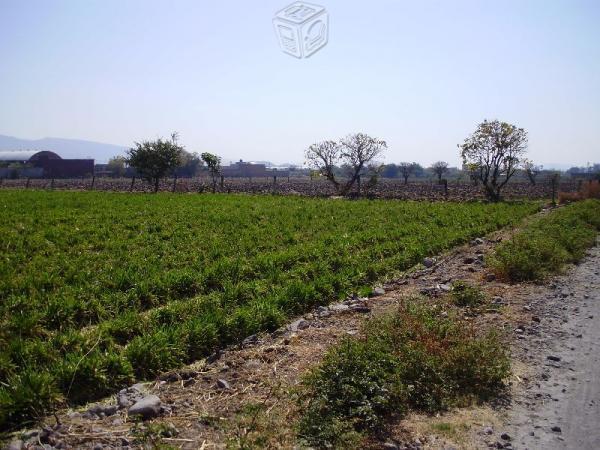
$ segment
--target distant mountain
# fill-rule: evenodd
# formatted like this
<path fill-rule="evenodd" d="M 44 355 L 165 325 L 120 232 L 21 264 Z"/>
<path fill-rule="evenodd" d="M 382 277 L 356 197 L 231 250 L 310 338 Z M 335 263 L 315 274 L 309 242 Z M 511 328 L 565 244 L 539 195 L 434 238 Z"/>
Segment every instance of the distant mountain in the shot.
<path fill-rule="evenodd" d="M 64 158 L 92 158 L 96 160 L 96 163 L 105 163 L 110 158 L 117 155 L 123 155 L 128 149 L 128 147 L 82 140 L 55 138 L 45 138 L 37 140 L 33 140 L 21 139 L 9 136 L 0 135 L 0 151 L 21 150 L 47 150 L 52 151 Z"/>

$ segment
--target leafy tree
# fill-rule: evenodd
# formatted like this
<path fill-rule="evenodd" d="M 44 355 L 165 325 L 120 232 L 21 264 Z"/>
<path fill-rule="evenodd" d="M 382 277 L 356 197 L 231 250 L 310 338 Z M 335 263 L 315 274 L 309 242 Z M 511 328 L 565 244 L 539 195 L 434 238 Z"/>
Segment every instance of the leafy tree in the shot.
<path fill-rule="evenodd" d="M 523 158 L 526 151 L 528 140 L 526 131 L 511 124 L 497 120 L 491 121 L 486 120 L 480 124 L 472 135 L 465 139 L 464 143 L 458 145 L 464 164 L 475 166 L 477 178 L 482 182 L 488 199 L 495 202 L 501 200 L 501 191 L 514 175 Z"/>
<path fill-rule="evenodd" d="M 116 156 L 108 160 L 107 169 L 112 172 L 114 176 L 121 177 L 125 174 L 125 171 L 127 163 L 127 158 L 123 156 Z"/>
<path fill-rule="evenodd" d="M 384 164 L 381 174 L 381 176 L 385 178 L 397 178 L 399 173 L 399 167 L 395 164 L 386 164 L 385 166 Z"/>
<path fill-rule="evenodd" d="M 416 163 L 402 162 L 399 165 L 399 170 L 401 174 L 404 179 L 404 184 L 406 185 L 408 184 L 408 180 L 410 176 L 414 171 L 417 165 Z"/>
<path fill-rule="evenodd" d="M 181 157 L 181 161 L 180 166 L 177 170 L 177 175 L 185 177 L 193 177 L 197 175 L 203 165 L 203 161 L 198 153 L 191 153 L 183 150 Z"/>
<path fill-rule="evenodd" d="M 305 152 L 306 159 L 311 167 L 316 169 L 332 183 L 341 195 L 346 195 L 370 165 L 375 165 L 375 160 L 387 147 L 386 142 L 362 133 L 355 133 L 337 141 L 325 141 L 311 145 Z M 342 166 L 346 181 L 341 182 L 335 172 L 337 165 Z"/>
<path fill-rule="evenodd" d="M 217 178 L 221 171 L 221 158 L 217 155 L 205 152 L 200 155 L 202 160 L 206 164 L 213 181 L 213 192 L 217 191 L 216 190 L 216 186 Z"/>
<path fill-rule="evenodd" d="M 438 176 L 438 182 L 442 183 L 441 182 L 443 174 L 448 171 L 448 163 L 443 161 L 439 161 L 434 163 L 431 167 L 431 171 Z"/>
<path fill-rule="evenodd" d="M 129 149 L 128 153 L 127 162 L 130 166 L 135 168 L 138 174 L 147 181 L 154 184 L 154 192 L 158 191 L 160 179 L 172 172 L 180 165 L 183 148 L 177 144 L 177 134 L 173 133 L 170 140 L 164 140 L 160 138 L 155 141 L 144 141 L 140 143 L 136 142 L 134 148 Z"/>
<path fill-rule="evenodd" d="M 528 160 L 524 160 L 523 164 L 523 168 L 525 173 L 530 181 L 531 185 L 536 186 L 536 179 L 539 174 L 543 171 L 543 166 L 539 165 L 534 165 L 532 161 Z"/>

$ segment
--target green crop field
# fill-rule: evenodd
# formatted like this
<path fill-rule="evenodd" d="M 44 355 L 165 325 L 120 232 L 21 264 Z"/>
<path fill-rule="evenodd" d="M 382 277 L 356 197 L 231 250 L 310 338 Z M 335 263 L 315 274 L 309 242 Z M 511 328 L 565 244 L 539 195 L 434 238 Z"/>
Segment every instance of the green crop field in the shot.
<path fill-rule="evenodd" d="M 272 196 L 137 194 L 2 190 L 0 200 L 0 429 L 19 425 L 61 403 L 75 404 L 102 397 L 137 379 L 146 379 L 204 356 L 259 331 L 276 329 L 293 315 L 357 291 L 366 292 L 373 283 L 420 262 L 424 256 L 435 254 L 476 236 L 515 223 L 538 208 L 536 203 L 493 204 L 331 200 Z"/>

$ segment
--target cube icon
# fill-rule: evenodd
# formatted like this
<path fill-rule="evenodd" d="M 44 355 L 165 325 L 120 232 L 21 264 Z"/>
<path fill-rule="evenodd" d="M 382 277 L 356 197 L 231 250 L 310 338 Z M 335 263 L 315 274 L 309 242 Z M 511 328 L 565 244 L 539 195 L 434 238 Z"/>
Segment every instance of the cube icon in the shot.
<path fill-rule="evenodd" d="M 300 1 L 291 4 L 277 13 L 273 19 L 274 28 L 281 48 L 284 52 L 289 54 L 297 58 L 307 58 L 319 50 L 326 45 L 328 41 L 329 23 L 327 11 L 324 7 Z"/>

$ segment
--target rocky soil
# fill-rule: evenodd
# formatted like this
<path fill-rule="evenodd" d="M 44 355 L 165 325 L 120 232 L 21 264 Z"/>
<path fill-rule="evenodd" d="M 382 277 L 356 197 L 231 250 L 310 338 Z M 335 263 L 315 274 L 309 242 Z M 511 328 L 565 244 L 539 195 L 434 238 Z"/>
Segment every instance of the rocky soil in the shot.
<path fill-rule="evenodd" d="M 497 403 L 452 411 L 437 417 L 411 416 L 391 426 L 389 434 L 368 444 L 371 448 L 412 449 L 505 448 L 509 449 L 600 448 L 599 392 L 600 386 L 600 329 L 597 325 L 600 314 L 600 248 L 592 249 L 584 262 L 546 285 L 510 285 L 495 280 L 485 266 L 485 258 L 505 233 L 497 233 L 474 241 L 446 255 L 425 260 L 422 266 L 377 290 L 372 298 L 352 297 L 341 303 L 317 309 L 274 333 L 248 337 L 240 347 L 228 349 L 185 369 L 166 374 L 151 383 L 135 385 L 100 403 L 76 410 L 64 410 L 47 419 L 42 428 L 15 433 L 9 449 L 26 448 L 80 448 L 97 449 L 154 447 L 159 443 L 179 448 L 293 448 L 296 443 L 293 425 L 298 417 L 296 393 L 304 373 L 320 361 L 326 349 L 345 336 L 358 334 L 366 317 L 391 309 L 406 295 L 440 296 L 447 293 L 453 280 L 467 280 L 481 286 L 489 298 L 489 306 L 483 314 L 466 317 L 478 328 L 497 327 L 503 331 L 507 345 L 512 345 L 514 368 L 508 392 Z"/>

